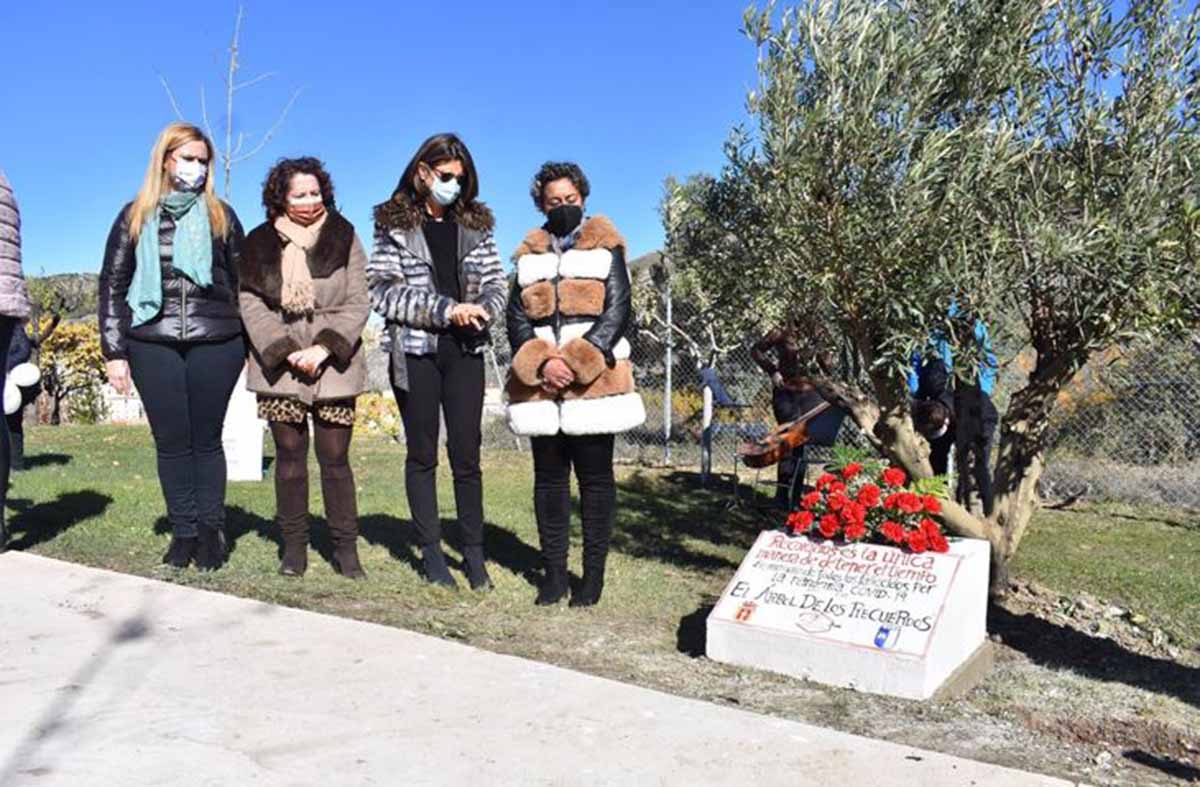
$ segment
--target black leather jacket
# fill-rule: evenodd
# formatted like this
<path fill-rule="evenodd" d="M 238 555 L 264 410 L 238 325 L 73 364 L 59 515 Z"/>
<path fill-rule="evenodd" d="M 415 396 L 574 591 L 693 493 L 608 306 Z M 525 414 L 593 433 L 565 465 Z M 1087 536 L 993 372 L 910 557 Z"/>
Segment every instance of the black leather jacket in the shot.
<path fill-rule="evenodd" d="M 623 248 L 618 247 L 611 250 L 612 262 L 605 284 L 605 296 L 603 310 L 583 337 L 603 353 L 609 367 L 616 365 L 612 350 L 625 335 L 632 319 L 631 298 L 631 283 Z M 566 318 L 557 310 L 549 317 L 535 321 L 530 319 L 525 311 L 521 295 L 521 289 L 514 275 L 512 292 L 509 298 L 506 316 L 508 341 L 514 354 L 528 341 L 535 338 L 534 328 L 541 325 L 554 325 L 556 336 L 564 323 L 577 321 L 589 321 L 593 318 Z"/>
<path fill-rule="evenodd" d="M 230 222 L 226 237 L 213 240 L 212 265 L 213 284 L 208 287 L 200 287 L 175 270 L 169 263 L 163 263 L 163 306 L 159 315 L 149 322 L 135 328 L 131 327 L 131 310 L 126 298 L 136 265 L 135 246 L 130 235 L 127 219 L 130 206 L 126 205 L 116 219 L 109 234 L 99 281 L 99 322 L 103 355 L 108 360 L 127 359 L 129 338 L 157 342 L 205 342 L 226 340 L 243 333 L 238 302 L 238 259 L 244 236 L 242 227 L 232 207 L 223 205 Z"/>

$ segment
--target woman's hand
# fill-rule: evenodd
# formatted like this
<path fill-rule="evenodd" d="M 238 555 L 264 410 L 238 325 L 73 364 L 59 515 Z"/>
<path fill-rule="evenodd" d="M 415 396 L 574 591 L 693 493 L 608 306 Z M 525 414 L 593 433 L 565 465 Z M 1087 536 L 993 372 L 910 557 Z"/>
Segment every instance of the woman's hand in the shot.
<path fill-rule="evenodd" d="M 560 358 L 551 358 L 544 365 L 542 369 L 542 377 L 544 384 L 549 386 L 555 390 L 560 390 L 566 388 L 574 382 L 575 376 L 569 366 Z"/>
<path fill-rule="evenodd" d="M 478 331 L 482 331 L 491 318 L 487 311 L 477 304 L 469 303 L 460 303 L 453 307 L 449 317 L 453 325 L 460 327 L 471 327 Z"/>
<path fill-rule="evenodd" d="M 295 368 L 311 377 L 315 377 L 319 374 L 321 367 L 330 356 L 330 352 L 324 347 L 320 345 L 315 345 L 306 349 L 297 351 L 288 356 L 288 363 Z"/>
<path fill-rule="evenodd" d="M 132 388 L 132 384 L 130 368 L 128 362 L 124 360 L 111 360 L 106 362 L 106 372 L 109 383 L 119 394 L 126 396 L 130 394 Z"/>

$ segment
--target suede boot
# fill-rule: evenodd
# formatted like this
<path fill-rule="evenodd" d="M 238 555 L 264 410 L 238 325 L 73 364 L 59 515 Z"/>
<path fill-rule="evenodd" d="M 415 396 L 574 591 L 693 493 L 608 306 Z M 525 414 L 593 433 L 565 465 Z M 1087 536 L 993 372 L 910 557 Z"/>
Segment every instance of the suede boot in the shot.
<path fill-rule="evenodd" d="M 477 591 L 494 589 L 494 585 L 488 574 L 482 545 L 476 546 L 465 546 L 463 550 L 464 561 L 467 578 L 471 589 Z"/>
<path fill-rule="evenodd" d="M 436 543 L 422 547 L 422 557 L 423 569 L 426 580 L 433 584 L 457 590 L 459 586 L 450 573 L 446 562 L 445 555 L 440 544 Z"/>
<path fill-rule="evenodd" d="M 200 526 L 196 552 L 194 558 L 196 566 L 200 571 L 213 571 L 219 569 L 224 562 L 226 555 L 224 534 L 220 527 Z"/>
<path fill-rule="evenodd" d="M 162 559 L 162 563 L 176 568 L 183 569 L 188 567 L 195 557 L 198 547 L 198 537 L 182 537 L 172 536 L 168 549 Z"/>
<path fill-rule="evenodd" d="M 556 604 L 566 597 L 569 591 L 569 580 L 566 562 L 547 564 L 544 577 L 535 600 L 535 604 L 541 606 L 547 606 Z"/>

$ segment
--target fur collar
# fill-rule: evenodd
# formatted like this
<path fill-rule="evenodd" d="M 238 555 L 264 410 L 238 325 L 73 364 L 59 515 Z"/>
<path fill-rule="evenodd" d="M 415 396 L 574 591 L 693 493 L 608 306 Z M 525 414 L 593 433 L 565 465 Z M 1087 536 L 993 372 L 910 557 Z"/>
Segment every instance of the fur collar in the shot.
<path fill-rule="evenodd" d="M 278 303 L 282 287 L 282 275 L 281 258 L 283 245 L 272 221 L 266 221 L 247 234 L 239 261 L 240 288 L 254 292 L 272 304 Z M 331 210 L 308 257 L 309 269 L 314 279 L 326 278 L 347 265 L 355 234 L 353 226 L 337 212 Z"/>
<path fill-rule="evenodd" d="M 625 250 L 625 241 L 613 223 L 605 216 L 597 215 L 590 218 L 583 225 L 573 248 L 583 251 L 601 248 L 612 251 L 618 248 Z M 530 231 L 512 256 L 517 259 L 526 254 L 541 254 L 550 252 L 552 248 L 551 236 L 545 228 L 541 227 Z"/>
<path fill-rule="evenodd" d="M 374 210 L 374 217 L 377 224 L 386 229 L 407 232 L 420 228 L 424 221 L 424 212 L 421 206 L 414 203 L 406 192 L 398 191 L 387 201 L 376 206 Z M 494 230 L 494 217 L 490 209 L 482 202 L 476 201 L 464 206 L 457 206 L 454 215 L 456 222 L 467 229 L 485 232 Z"/>

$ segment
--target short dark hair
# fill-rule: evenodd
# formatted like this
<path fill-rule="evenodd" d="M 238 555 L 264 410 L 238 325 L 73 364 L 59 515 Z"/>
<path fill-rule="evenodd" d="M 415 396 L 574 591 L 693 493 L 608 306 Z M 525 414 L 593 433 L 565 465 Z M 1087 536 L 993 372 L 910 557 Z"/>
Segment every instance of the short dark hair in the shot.
<path fill-rule="evenodd" d="M 286 213 L 288 192 L 291 180 L 297 174 L 313 175 L 318 181 L 324 205 L 330 210 L 335 209 L 334 185 L 322 161 L 314 157 L 281 158 L 272 166 L 263 185 L 262 201 L 269 220 L 273 220 Z"/>
<path fill-rule="evenodd" d="M 590 193 L 590 184 L 582 169 L 575 162 L 552 162 L 548 161 L 542 165 L 534 177 L 531 187 L 530 193 L 537 209 L 541 211 L 543 207 L 543 198 L 545 189 L 548 184 L 557 180 L 564 179 L 569 179 L 579 192 L 581 197 L 586 200 Z"/>

